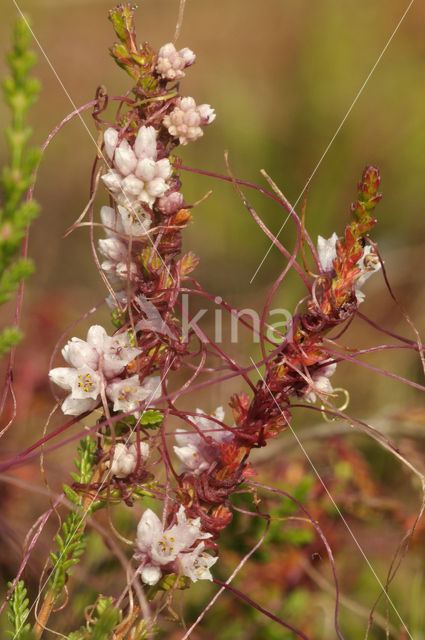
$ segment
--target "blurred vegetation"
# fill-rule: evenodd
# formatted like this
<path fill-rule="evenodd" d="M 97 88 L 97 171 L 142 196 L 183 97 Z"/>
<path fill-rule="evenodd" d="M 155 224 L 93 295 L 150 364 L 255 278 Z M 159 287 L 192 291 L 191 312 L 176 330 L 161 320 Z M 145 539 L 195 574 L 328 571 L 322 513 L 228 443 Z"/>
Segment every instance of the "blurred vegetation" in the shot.
<path fill-rule="evenodd" d="M 199 142 L 178 152 L 184 164 L 225 174 L 223 151 L 228 148 L 234 175 L 267 186 L 258 171 L 264 167 L 292 203 L 296 202 L 406 8 L 400 0 L 364 0 L 341 2 L 337 0 L 188 0 L 180 44 L 196 51 L 197 62 L 184 79 L 185 93 L 216 108 L 217 119 Z M 307 227 L 313 238 L 342 232 L 363 166 L 369 162 L 381 167 L 383 200 L 377 209 L 378 223 L 372 239 L 378 241 L 393 288 L 420 330 L 424 328 L 424 270 L 425 76 L 424 5 L 415 2 L 314 175 L 308 191 Z M 62 241 L 61 235 L 85 208 L 94 146 L 81 122 L 75 119 L 53 143 L 43 161 L 35 194 L 44 212 L 31 229 L 30 254 L 38 269 L 26 291 L 24 310 L 26 340 L 17 361 L 15 385 L 18 402 L 18 423 L 4 441 L 4 456 L 39 437 L 53 401 L 46 381 L 50 355 L 62 331 L 105 296 L 102 281 L 93 267 L 87 231 L 79 229 Z M 302 429 L 312 460 L 329 485 L 382 581 L 401 538 L 411 524 L 420 498 L 417 484 L 387 452 L 338 422 L 324 428 L 337 433 L 349 451 L 341 457 L 341 444 L 315 443 L 313 434 L 322 428 L 318 414 L 300 410 L 294 412 L 294 428 Z M 194 221 L 183 243 L 202 257 L 196 276 L 206 288 L 237 306 L 260 309 L 272 282 L 285 264 L 274 247 L 253 282 L 249 282 L 269 246 L 229 184 L 182 172 L 186 201 L 197 202 L 210 188 L 215 193 L 194 211 Z M 235 586 L 318 640 L 333 637 L 334 593 L 322 585 L 332 583 L 323 551 L 312 547 L 311 526 L 272 526 L 269 547 L 249 561 Z M 111 3 L 100 0 L 27 0 L 25 8 L 32 16 L 34 32 L 75 104 L 91 101 L 99 84 L 104 84 L 112 96 L 127 90 L 128 83 L 107 54 L 113 36 L 106 16 Z M 258 454 L 259 480 L 304 496 L 335 547 L 337 568 L 349 606 L 341 608 L 341 626 L 347 638 L 363 637 L 370 609 L 380 588 L 325 496 L 317 497 L 316 482 L 289 432 L 269 455 L 275 455 L 274 463 Z M 350 389 L 351 413 L 387 433 L 422 470 L 425 411 L 417 390 L 351 365 L 338 366 L 338 385 Z M 294 637 L 227 593 L 214 606 L 192 640 L 270 640 Z M 424 531 L 422 525 L 389 592 L 415 640 L 424 639 Z M 0 563 L 5 582 L 17 569 L 25 534 L 48 500 L 40 494 L 22 502 L 22 491 L 5 484 L 0 521 L 3 539 Z M 98 533 L 88 534 L 88 565 L 75 571 L 75 615 L 101 591 L 115 588 L 117 564 L 101 554 Z M 40 145 L 53 127 L 73 108 L 40 51 L 36 73 L 44 86 L 39 104 L 34 107 L 32 119 L 35 143 Z M 143 0 L 137 22 L 139 39 L 147 39 L 156 48 L 173 38 L 178 0 Z M 387 328 L 413 337 L 401 314 L 388 295 L 381 275 L 368 282 L 362 311 Z M 225 580 L 240 559 L 240 549 L 253 548 L 261 521 L 239 515 L 226 535 L 226 553 L 216 567 Z M 423 383 L 421 369 L 412 353 L 387 352 L 364 360 Z M 253 205 L 274 233 L 285 223 L 283 211 L 258 193 L 244 190 Z M 194 620 L 216 590 L 200 584 L 183 594 L 186 620 Z M 75 447 L 70 446 L 48 461 L 51 488 L 59 488 Z M 358 319 L 344 338 L 347 344 L 364 347 L 384 341 Z M 292 311 L 303 290 L 293 273 L 280 289 L 275 304 Z M 210 411 L 239 388 L 234 382 L 196 397 L 196 405 Z M 37 549 L 40 560 L 29 566 L 25 581 L 33 596 L 54 525 Z M 0 44 L 6 49 L 15 15 L 12 2 L 3 7 Z M 20 480 L 43 486 L 37 462 L 16 471 Z M 243 363 L 256 356 L 257 347 L 243 342 L 228 346 Z M 291 249 L 296 235 L 289 220 L 279 237 Z M 288 517 L 286 501 L 266 504 L 275 517 Z M 119 529 L 130 529 L 131 509 L 123 509 Z M 374 626 L 369 640 L 386 638 L 382 626 Z M 63 628 L 76 628 L 80 621 L 62 616 Z M 0 139 L 0 164 L 7 162 L 6 142 Z M 171 623 L 164 636 L 171 640 L 181 637 Z M 108 324 L 108 312 L 100 309 L 95 322 Z M 391 612 L 390 623 L 400 631 L 400 620 Z M 6 105 L 1 104 L 0 122 L 7 121 Z M 95 133 L 89 115 L 83 116 L 84 123 Z M 84 335 L 90 317 L 74 335 Z M 385 601 L 380 602 L 379 613 L 385 619 Z M 361 468 L 366 485 L 358 486 Z"/>
<path fill-rule="evenodd" d="M 22 255 L 17 257 L 28 227 L 39 211 L 38 205 L 33 201 L 24 201 L 25 194 L 34 181 L 34 172 L 42 154 L 38 149 L 28 149 L 27 144 L 32 132 L 31 128 L 27 126 L 25 120 L 28 110 L 36 101 L 40 88 L 38 80 L 29 75 L 36 61 L 36 56 L 30 48 L 31 36 L 30 29 L 24 18 L 19 18 L 14 26 L 12 47 L 7 56 L 7 61 L 11 75 L 6 77 L 3 82 L 3 92 L 4 98 L 12 113 L 12 122 L 5 130 L 10 156 L 9 163 L 3 165 L 0 181 L 2 196 L 2 207 L 0 211 L 0 305 L 14 298 L 21 281 L 25 280 L 33 271 L 32 262 Z M 0 335 L 0 357 L 21 341 L 22 334 L 17 326 L 4 328 Z"/>

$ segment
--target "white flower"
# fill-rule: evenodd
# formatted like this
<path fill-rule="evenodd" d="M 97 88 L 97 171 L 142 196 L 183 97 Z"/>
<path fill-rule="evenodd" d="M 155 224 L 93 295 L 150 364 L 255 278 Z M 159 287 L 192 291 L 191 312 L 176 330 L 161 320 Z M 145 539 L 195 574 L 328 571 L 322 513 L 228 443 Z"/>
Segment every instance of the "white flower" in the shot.
<path fill-rule="evenodd" d="M 125 204 L 130 206 L 134 203 L 146 203 L 151 207 L 157 197 L 163 196 L 168 189 L 167 181 L 172 173 L 171 165 L 167 157 L 157 161 L 157 153 L 156 130 L 152 127 L 143 126 L 139 129 L 133 149 L 127 140 L 123 140 L 119 145 L 114 147 L 113 166 L 102 178 L 105 186 Z M 108 144 L 107 150 L 112 149 L 115 139 L 115 133 L 111 133 L 109 128 L 104 135 L 106 149 L 106 140 Z"/>
<path fill-rule="evenodd" d="M 57 385 L 66 390 L 71 392 L 62 404 L 61 408 L 64 414 L 69 415 L 77 415 L 97 407 L 100 390 L 100 386 L 101 378 L 97 372 L 87 366 L 83 366 L 78 368 L 61 367 L 52 369 L 49 373 L 50 379 Z"/>
<path fill-rule="evenodd" d="M 197 409 L 197 416 L 190 418 L 204 435 L 202 435 L 196 431 L 190 432 L 183 429 L 178 429 L 175 438 L 178 445 L 173 447 L 176 454 L 188 470 L 197 475 L 208 469 L 217 456 L 219 445 L 230 442 L 233 438 L 233 434 L 211 419 L 199 409 Z M 222 407 L 218 407 L 212 416 L 221 422 L 224 420 L 224 411 Z"/>
<path fill-rule="evenodd" d="M 160 378 L 157 376 L 146 378 L 141 385 L 137 374 L 125 379 L 110 383 L 106 390 L 107 395 L 114 403 L 113 407 L 114 411 L 132 412 L 136 418 L 140 417 L 141 412 L 139 408 L 140 403 L 146 400 L 148 406 L 150 402 L 160 397 L 162 392 L 161 389 Z"/>
<path fill-rule="evenodd" d="M 118 210 L 120 217 L 122 227 L 125 234 L 136 240 L 145 237 L 151 226 L 151 217 L 139 206 L 134 205 L 129 207 L 118 206 Z"/>
<path fill-rule="evenodd" d="M 204 547 L 202 542 L 196 549 L 191 549 L 197 540 L 211 537 L 211 534 L 202 532 L 199 525 L 198 519 L 191 521 L 186 518 L 183 505 L 181 506 L 177 515 L 177 524 L 164 530 L 161 522 L 154 512 L 149 509 L 145 511 L 137 527 L 136 548 L 135 558 L 142 563 L 141 576 L 143 582 L 152 585 L 157 583 L 161 577 L 163 570 L 174 571 L 180 566 L 182 573 L 193 579 L 192 575 L 196 575 L 196 579 L 211 579 L 208 568 L 215 560 L 209 561 L 201 556 Z M 196 572 L 202 568 L 202 575 Z"/>
<path fill-rule="evenodd" d="M 205 545 L 202 541 L 192 552 L 184 553 L 180 554 L 179 559 L 181 567 L 182 573 L 188 577 L 194 582 L 200 579 L 206 579 L 212 581 L 212 576 L 209 570 L 209 568 L 216 563 L 219 557 L 214 557 L 204 552 Z"/>
<path fill-rule="evenodd" d="M 184 145 L 188 143 L 196 140 L 203 136 L 203 132 L 202 127 L 212 123 L 216 116 L 214 111 L 209 105 L 205 104 L 197 106 L 194 99 L 190 97 L 184 97 L 177 100 L 175 108 L 163 118 L 163 123 L 173 137 L 179 138 L 180 143 Z"/>
<path fill-rule="evenodd" d="M 99 325 L 94 325 L 89 330 L 87 336 L 87 342 L 91 345 L 95 347 L 99 354 L 103 356 L 102 361 L 102 369 L 106 378 L 111 378 L 121 373 L 124 369 L 135 357 L 141 353 L 141 350 L 132 346 L 127 332 L 117 334 L 112 337 L 108 336 L 104 328 Z"/>
<path fill-rule="evenodd" d="M 120 288 L 121 284 L 118 280 L 133 281 L 137 278 L 138 273 L 136 264 L 129 258 L 129 251 L 128 246 L 117 238 L 111 237 L 99 240 L 98 244 L 100 252 L 108 259 L 100 264 L 102 269 L 107 274 L 113 286 Z M 117 277 L 118 282 L 114 281 Z"/>
<path fill-rule="evenodd" d="M 196 56 L 190 49 L 186 48 L 177 51 L 173 43 L 167 43 L 161 47 L 158 53 L 158 59 L 156 67 L 157 73 L 167 80 L 177 80 L 183 78 L 185 75 L 183 69 L 193 64 L 195 61 Z"/>
<path fill-rule="evenodd" d="M 115 446 L 111 463 L 107 462 L 106 464 L 109 468 L 110 474 L 119 478 L 127 477 L 130 474 L 136 469 L 138 456 L 137 447 L 137 443 L 130 444 L 118 443 Z M 142 464 L 149 457 L 149 446 L 147 442 L 139 442 L 139 454 Z"/>
<path fill-rule="evenodd" d="M 336 363 L 332 363 L 321 367 L 314 372 L 311 376 L 312 382 L 308 388 L 303 394 L 305 401 L 312 403 L 316 402 L 318 396 L 324 395 L 325 397 L 333 393 L 333 389 L 329 379 L 334 373 L 336 369 Z"/>

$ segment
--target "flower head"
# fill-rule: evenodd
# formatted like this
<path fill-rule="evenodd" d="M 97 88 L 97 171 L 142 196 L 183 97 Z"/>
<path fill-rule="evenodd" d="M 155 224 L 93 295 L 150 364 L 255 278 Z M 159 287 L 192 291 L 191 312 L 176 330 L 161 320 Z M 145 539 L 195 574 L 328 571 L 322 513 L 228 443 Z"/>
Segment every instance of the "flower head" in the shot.
<path fill-rule="evenodd" d="M 192 521 L 187 519 L 184 510 L 181 505 L 177 517 L 177 524 L 164 529 L 159 519 L 154 512 L 149 509 L 145 511 L 137 527 L 136 548 L 135 558 L 142 563 L 141 573 L 142 581 L 151 585 L 156 584 L 161 577 L 163 571 L 173 572 L 179 570 L 194 581 L 198 579 L 212 579 L 208 569 L 217 559 L 208 560 L 201 555 L 204 547 L 202 542 L 193 550 L 193 546 L 197 540 L 209 538 L 212 534 L 201 532 L 198 519 Z"/>
<path fill-rule="evenodd" d="M 143 401 L 147 401 L 146 406 L 151 402 L 161 396 L 161 386 L 159 376 L 149 377 L 141 383 L 137 374 L 128 378 L 110 383 L 106 390 L 108 398 L 114 402 L 113 407 L 114 411 L 133 412 L 134 417 L 139 418 L 141 414 L 139 406 Z"/>
<path fill-rule="evenodd" d="M 164 80 L 179 80 L 185 76 L 183 69 L 193 64 L 195 61 L 196 56 L 190 49 L 184 48 L 177 51 L 173 43 L 167 43 L 161 47 L 158 53 L 158 59 L 156 67 L 157 72 Z"/>
<path fill-rule="evenodd" d="M 212 123 L 216 116 L 214 111 L 209 105 L 205 104 L 197 106 L 194 99 L 190 97 L 179 98 L 174 109 L 164 117 L 163 123 L 173 137 L 179 138 L 179 142 L 184 145 L 197 140 L 203 136 L 203 132 L 202 127 Z"/>
<path fill-rule="evenodd" d="M 176 454 L 183 463 L 185 467 L 195 475 L 197 475 L 208 469 L 213 461 L 217 459 L 220 445 L 229 443 L 233 439 L 233 434 L 222 427 L 199 409 L 197 409 L 197 416 L 191 418 L 200 432 L 189 432 L 183 429 L 178 429 L 175 438 L 178 445 L 173 447 Z M 212 416 L 221 422 L 224 420 L 224 412 L 222 407 L 218 407 Z"/>

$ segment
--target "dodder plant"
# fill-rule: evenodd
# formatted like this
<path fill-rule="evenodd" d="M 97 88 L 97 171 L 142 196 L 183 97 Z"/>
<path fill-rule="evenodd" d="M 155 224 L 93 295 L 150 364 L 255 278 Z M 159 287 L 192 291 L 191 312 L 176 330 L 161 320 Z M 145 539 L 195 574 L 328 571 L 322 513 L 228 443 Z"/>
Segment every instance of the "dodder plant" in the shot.
<path fill-rule="evenodd" d="M 381 261 L 369 234 L 375 224 L 374 210 L 381 197 L 379 171 L 371 165 L 365 168 L 351 212 L 351 220 L 340 234 L 318 239 L 317 249 L 296 213 L 279 192 L 261 191 L 287 209 L 299 232 L 292 254 L 266 228 L 241 191 L 241 187 L 258 188 L 229 176 L 221 177 L 232 182 L 252 216 L 286 258 L 286 265 L 267 297 L 259 331 L 262 359 L 248 368 L 241 367 L 189 317 L 181 318 L 181 294 L 191 294 L 213 299 L 191 275 L 199 261 L 192 252 L 181 255 L 181 235 L 193 216 L 181 190 L 183 167 L 175 153 L 176 147 L 197 141 L 216 117 L 211 107 L 181 95 L 179 82 L 196 59 L 192 50 L 167 43 L 156 52 L 147 43 L 137 44 L 133 7 L 123 3 L 109 13 L 119 42 L 110 49 L 113 57 L 135 82 L 125 96 L 110 98 L 103 88 L 98 90 L 95 100 L 72 115 L 90 108 L 102 140 L 93 166 L 90 199 L 87 207 L 94 258 L 106 286 L 113 328 L 91 325 L 85 339 L 74 337 L 61 349 L 66 365 L 52 368 L 49 379 L 66 392 L 59 402 L 63 413 L 72 419 L 1 468 L 8 468 L 27 459 L 31 452 L 48 441 L 71 425 L 94 416 L 96 423 L 80 443 L 75 474 L 42 520 L 44 524 L 60 502 L 67 504 L 70 510 L 56 537 L 37 600 L 38 606 L 33 631 L 29 633 L 26 591 L 20 578 L 29 556 L 28 552 L 10 589 L 10 617 L 15 638 L 45 637 L 52 612 L 65 606 L 72 572 L 87 547 L 87 524 L 102 529 L 93 514 L 103 508 L 113 515 L 114 506 L 124 503 L 141 514 L 131 539 L 132 553 L 125 555 L 120 546 L 121 534 L 102 534 L 123 565 L 123 582 L 115 594 L 101 594 L 86 612 L 86 624 L 68 636 L 69 640 L 110 638 L 134 640 L 156 636 L 160 612 L 166 605 L 171 612 L 174 595 L 199 580 L 213 580 L 241 597 L 299 637 L 306 638 L 305 633 L 255 604 L 227 583 L 212 577 L 220 556 L 220 536 L 233 519 L 232 495 L 247 494 L 250 512 L 270 523 L 271 515 L 262 512 L 256 492 L 263 486 L 252 481 L 251 451 L 265 446 L 291 426 L 292 405 L 319 403 L 316 409 L 326 416 L 344 415 L 331 404 L 336 396 L 330 380 L 340 360 L 349 359 L 330 336 L 338 336 L 357 314 L 366 280 L 381 268 Z M 294 268 L 306 286 L 306 295 L 287 324 L 285 334 L 275 329 L 271 337 L 265 319 L 280 282 Z M 189 391 L 239 376 L 248 389 L 222 401 L 231 407 L 234 423 L 228 425 L 221 405 L 211 415 L 199 410 L 178 408 Z M 101 187 L 109 202 L 99 210 L 103 235 L 95 248 L 93 229 L 99 224 L 93 201 Z M 316 520 L 293 498 L 304 519 L 308 519 L 325 546 L 337 584 L 332 552 Z M 180 389 L 174 386 L 174 371 L 189 370 L 189 377 Z M 204 372 L 217 371 L 215 378 L 201 383 L 196 380 Z M 314 265 L 313 272 L 306 267 L 305 251 L 310 251 Z M 172 418 L 182 425 L 172 433 L 168 427 Z M 335 633 L 342 638 L 338 624 L 338 601 L 335 616 Z M 108 122 L 105 115 L 112 104 L 115 116 Z M 219 303 L 226 312 L 235 312 L 226 302 Z M 238 321 L 255 330 L 240 313 Z M 32 548 L 40 534 L 39 530 L 28 545 Z M 146 497 L 157 510 L 145 507 Z M 301 251 L 303 267 L 295 260 Z M 83 224 L 82 215 L 72 228 Z"/>

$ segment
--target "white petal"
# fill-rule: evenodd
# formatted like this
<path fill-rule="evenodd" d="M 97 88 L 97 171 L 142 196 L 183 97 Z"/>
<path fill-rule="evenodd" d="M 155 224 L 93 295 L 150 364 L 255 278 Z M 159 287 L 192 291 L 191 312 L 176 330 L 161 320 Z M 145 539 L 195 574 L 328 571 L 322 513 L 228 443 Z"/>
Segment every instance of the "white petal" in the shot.
<path fill-rule="evenodd" d="M 179 102 L 178 106 L 184 111 L 188 111 L 192 109 L 196 108 L 196 104 L 195 100 L 191 97 L 183 97 Z"/>
<path fill-rule="evenodd" d="M 171 176 L 172 172 L 172 168 L 168 158 L 164 158 L 156 162 L 156 175 L 166 180 Z"/>
<path fill-rule="evenodd" d="M 111 160 L 112 158 L 117 144 L 118 138 L 118 132 L 112 128 L 108 128 L 104 133 L 104 145 L 106 153 Z"/>
<path fill-rule="evenodd" d="M 168 188 L 163 178 L 158 177 L 145 184 L 145 190 L 151 197 L 155 198 L 164 195 Z"/>
<path fill-rule="evenodd" d="M 214 557 L 204 552 L 204 543 L 200 543 L 191 553 L 184 553 L 180 554 L 179 559 L 183 574 L 190 578 L 194 582 L 201 579 L 213 580 L 209 568 L 216 563 L 219 557 Z"/>
<path fill-rule="evenodd" d="M 155 175 L 155 169 L 156 165 L 155 161 L 151 158 L 143 158 L 138 161 L 137 167 L 135 173 L 136 176 L 145 182 L 153 179 Z"/>
<path fill-rule="evenodd" d="M 187 445 L 180 447 L 174 446 L 173 448 L 175 452 L 178 457 L 188 470 L 190 470 L 194 475 L 198 475 L 207 469 L 211 464 L 201 456 L 199 451 L 197 447 L 193 445 Z"/>
<path fill-rule="evenodd" d="M 160 398 L 162 394 L 162 389 L 161 380 L 160 376 L 150 376 L 145 379 L 142 384 L 142 388 L 145 395 L 145 399 L 148 399 L 148 404 L 153 401 Z"/>
<path fill-rule="evenodd" d="M 176 49 L 173 43 L 169 42 L 164 45 L 160 48 L 158 53 L 158 57 L 165 57 L 163 58 L 169 57 L 174 53 L 176 53 Z"/>
<path fill-rule="evenodd" d="M 157 155 L 156 142 L 156 130 L 151 126 L 148 127 L 142 126 L 139 130 L 138 134 L 135 141 L 134 150 L 136 154 L 139 159 L 144 158 L 151 158 L 155 160 Z"/>
<path fill-rule="evenodd" d="M 163 534 L 163 528 L 161 522 L 156 514 L 150 509 L 146 509 L 138 524 L 137 529 L 136 546 L 142 551 L 149 550 L 156 541 L 160 539 Z"/>
<path fill-rule="evenodd" d="M 136 166 L 137 162 L 137 158 L 127 140 L 123 140 L 115 151 L 114 164 L 121 174 L 126 176 L 131 173 L 132 173 Z"/>
<path fill-rule="evenodd" d="M 102 254 L 107 258 L 114 261 L 121 261 L 127 258 L 128 252 L 128 248 L 126 244 L 117 238 L 107 238 L 105 239 L 100 239 L 98 242 L 99 249 Z"/>
<path fill-rule="evenodd" d="M 64 389 L 69 390 L 72 388 L 72 384 L 74 380 L 75 374 L 75 369 L 66 367 L 53 368 L 49 373 L 49 378 L 57 385 Z"/>
<path fill-rule="evenodd" d="M 103 225 L 108 228 L 104 228 L 105 234 L 109 237 L 116 237 L 115 231 L 118 233 L 123 233 L 123 229 L 121 220 L 120 216 L 116 214 L 115 210 L 111 207 L 103 206 L 100 212 L 101 218 Z"/>
<path fill-rule="evenodd" d="M 124 180 L 123 179 L 121 184 L 123 191 L 126 195 L 131 196 L 138 198 L 144 187 L 144 183 L 137 178 L 133 174 L 129 174 Z"/>
<path fill-rule="evenodd" d="M 210 124 L 215 120 L 216 116 L 214 109 L 208 104 L 202 104 L 197 107 L 197 110 L 205 124 Z"/>
<path fill-rule="evenodd" d="M 89 328 L 87 335 L 87 342 L 94 347 L 95 347 L 99 354 L 103 353 L 103 349 L 105 338 L 108 338 L 107 333 L 105 329 L 100 325 L 94 325 Z"/>
<path fill-rule="evenodd" d="M 117 172 L 113 170 L 109 170 L 109 171 L 101 177 L 107 189 L 114 193 L 119 193 L 121 190 L 121 181 L 122 181 L 121 177 Z"/>
<path fill-rule="evenodd" d="M 324 272 L 328 273 L 333 270 L 333 261 L 336 257 L 336 243 L 339 237 L 334 232 L 330 238 L 326 239 L 319 235 L 317 245 L 318 255 L 321 266 Z"/>
<path fill-rule="evenodd" d="M 97 369 L 99 357 L 97 352 L 93 347 L 83 340 L 73 337 L 62 350 L 62 354 L 64 358 L 72 367 L 79 368 L 86 365 L 93 369 Z"/>
<path fill-rule="evenodd" d="M 65 400 L 60 407 L 65 415 L 72 415 L 76 416 L 91 410 L 95 408 L 99 403 L 97 399 L 87 398 L 73 398 L 70 394 Z"/>
<path fill-rule="evenodd" d="M 193 51 L 186 47 L 182 48 L 179 52 L 180 56 L 183 57 L 186 66 L 192 65 L 195 62 L 196 56 Z"/>

